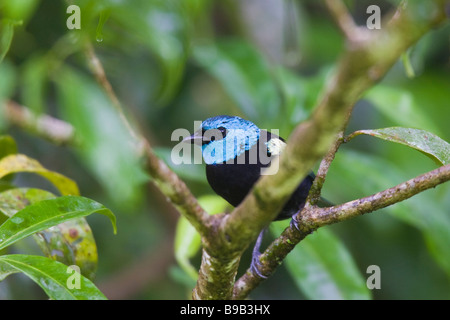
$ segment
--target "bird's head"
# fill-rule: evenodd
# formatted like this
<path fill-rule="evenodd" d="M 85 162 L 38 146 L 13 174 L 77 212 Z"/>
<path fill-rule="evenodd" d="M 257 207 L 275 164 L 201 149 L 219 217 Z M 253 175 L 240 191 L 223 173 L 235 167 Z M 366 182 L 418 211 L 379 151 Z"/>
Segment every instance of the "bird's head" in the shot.
<path fill-rule="evenodd" d="M 202 154 L 206 164 L 212 164 L 223 163 L 234 159 L 249 149 L 259 141 L 260 129 L 254 123 L 236 116 L 229 116 L 223 115 L 210 118 L 203 121 L 199 130 L 189 137 L 186 138 L 185 141 L 202 146 Z"/>

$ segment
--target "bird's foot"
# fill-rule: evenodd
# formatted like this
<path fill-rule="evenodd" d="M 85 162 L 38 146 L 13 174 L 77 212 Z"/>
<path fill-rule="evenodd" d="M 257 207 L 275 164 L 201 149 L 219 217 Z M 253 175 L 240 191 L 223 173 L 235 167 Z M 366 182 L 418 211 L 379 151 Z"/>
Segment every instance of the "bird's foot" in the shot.
<path fill-rule="evenodd" d="M 299 222 L 296 218 L 296 215 L 294 215 L 291 220 L 290 223 L 290 227 L 293 228 L 294 228 L 298 231 L 300 231 Z"/>
<path fill-rule="evenodd" d="M 252 260 L 250 268 L 250 269 L 254 275 L 255 274 L 259 277 L 263 279 L 267 279 L 268 277 L 261 273 L 260 269 L 262 268 L 262 265 L 259 259 L 261 255 L 260 253 L 256 255 L 254 255 L 252 256 Z"/>
<path fill-rule="evenodd" d="M 267 279 L 267 276 L 263 275 L 260 270 L 262 266 L 260 259 L 261 254 L 260 249 L 261 243 L 266 229 L 263 229 L 259 235 L 254 246 L 252 254 L 252 260 L 250 268 L 251 271 L 259 277 L 263 279 Z"/>

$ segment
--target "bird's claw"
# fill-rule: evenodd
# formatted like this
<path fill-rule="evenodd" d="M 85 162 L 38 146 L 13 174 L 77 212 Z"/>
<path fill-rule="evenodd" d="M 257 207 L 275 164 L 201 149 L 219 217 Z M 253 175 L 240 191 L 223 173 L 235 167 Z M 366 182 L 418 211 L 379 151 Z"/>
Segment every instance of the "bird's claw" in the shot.
<path fill-rule="evenodd" d="M 263 279 L 267 279 L 268 277 L 261 273 L 260 268 L 261 270 L 262 265 L 259 258 L 260 258 L 261 254 L 260 253 L 256 255 L 254 255 L 252 256 L 252 260 L 250 268 L 250 269 L 254 275 L 255 274 L 259 277 Z"/>
<path fill-rule="evenodd" d="M 260 259 L 261 254 L 260 249 L 263 237 L 266 230 L 267 229 L 263 229 L 260 233 L 257 239 L 254 247 L 252 253 L 252 260 L 250 268 L 250 269 L 254 275 L 255 274 L 259 277 L 263 279 L 267 279 L 267 276 L 263 275 L 260 271 L 260 270 L 262 266 Z"/>
<path fill-rule="evenodd" d="M 294 215 L 291 220 L 290 222 L 290 226 L 291 228 L 295 228 L 298 231 L 300 231 L 299 223 L 298 220 L 297 220 L 295 215 Z"/>

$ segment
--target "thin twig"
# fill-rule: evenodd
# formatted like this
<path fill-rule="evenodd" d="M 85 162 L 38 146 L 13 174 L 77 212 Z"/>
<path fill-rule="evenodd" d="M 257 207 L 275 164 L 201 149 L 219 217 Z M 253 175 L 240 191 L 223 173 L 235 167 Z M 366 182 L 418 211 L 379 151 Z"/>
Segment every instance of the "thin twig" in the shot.
<path fill-rule="evenodd" d="M 325 4 L 334 20 L 341 31 L 346 38 L 350 41 L 355 42 L 362 39 L 366 36 L 366 30 L 361 28 L 357 26 L 347 8 L 345 4 L 340 0 L 325 0 Z"/>
<path fill-rule="evenodd" d="M 31 132 L 36 135 L 57 145 L 71 145 L 76 144 L 75 137 L 75 130 L 71 124 L 45 114 L 38 115 L 34 113 L 26 107 L 12 101 L 5 102 L 4 115 L 8 122 L 27 131 Z"/>

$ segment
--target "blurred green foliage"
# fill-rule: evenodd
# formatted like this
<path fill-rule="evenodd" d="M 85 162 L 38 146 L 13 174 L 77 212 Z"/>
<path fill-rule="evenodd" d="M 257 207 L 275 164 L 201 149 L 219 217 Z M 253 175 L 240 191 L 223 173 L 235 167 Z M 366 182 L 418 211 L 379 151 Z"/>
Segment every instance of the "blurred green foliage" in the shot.
<path fill-rule="evenodd" d="M 178 216 L 157 189 L 147 183 L 151 179 L 142 172 L 135 152 L 136 144 L 110 101 L 92 75 L 85 52 L 86 42 L 92 43 L 110 81 L 134 127 L 139 127 L 157 149 L 159 155 L 184 179 L 197 197 L 212 194 L 200 165 L 173 166 L 170 162 L 170 150 L 177 142 L 170 139 L 172 131 L 178 128 L 193 130 L 193 121 L 221 114 L 239 115 L 253 121 L 262 128 L 277 129 L 287 139 L 294 126 L 308 117 L 333 69 L 344 45 L 342 38 L 321 1 L 271 0 L 267 1 L 159 0 L 76 0 L 81 9 L 81 30 L 68 30 L 66 25 L 68 1 L 30 0 L 26 1 L 6 0 L 0 3 L 0 102 L 11 99 L 25 105 L 37 115 L 48 114 L 71 123 L 77 130 L 78 145 L 67 147 L 56 146 L 10 124 L 5 117 L 0 117 L 0 129 L 15 137 L 20 152 L 38 160 L 48 169 L 64 174 L 77 182 L 82 195 L 106 204 L 117 215 L 119 232 L 115 237 L 95 215 L 88 218 L 97 242 L 99 261 L 96 283 L 109 298 L 182 299 L 190 296 L 193 274 L 174 262 L 174 254 L 188 266 L 198 268 L 200 255 L 194 251 L 198 244 L 186 226 L 178 227 L 192 239 L 192 243 L 176 242 L 181 251 L 158 249 L 173 245 Z M 315 298 L 450 299 L 450 185 L 445 184 L 395 206 L 321 230 L 297 249 L 275 275 L 254 291 L 251 298 L 290 299 Z M 357 130 L 400 126 L 426 130 L 449 142 L 450 96 L 450 28 L 449 24 L 428 34 L 409 51 L 409 60 L 416 76 L 410 79 L 401 61 L 356 105 L 347 134 Z M 332 166 L 324 188 L 324 197 L 336 204 L 377 192 L 435 168 L 434 162 L 406 146 L 365 136 L 359 136 L 341 148 Z M 45 298 L 32 282 L 19 278 L 8 277 L 0 286 L 0 299 Z M 367 5 L 378 4 L 385 15 L 399 1 L 346 1 L 356 21 L 365 24 Z M 369 290 L 364 286 L 369 265 L 379 265 L 381 272 L 381 290 Z M 23 187 L 46 186 L 40 178 L 18 174 L 14 182 Z M 19 252 L 35 250 L 31 242 L 21 241 L 14 249 Z M 242 273 L 250 262 L 247 254 L 242 261 Z M 278 224 L 272 228 L 276 234 L 281 230 Z"/>

